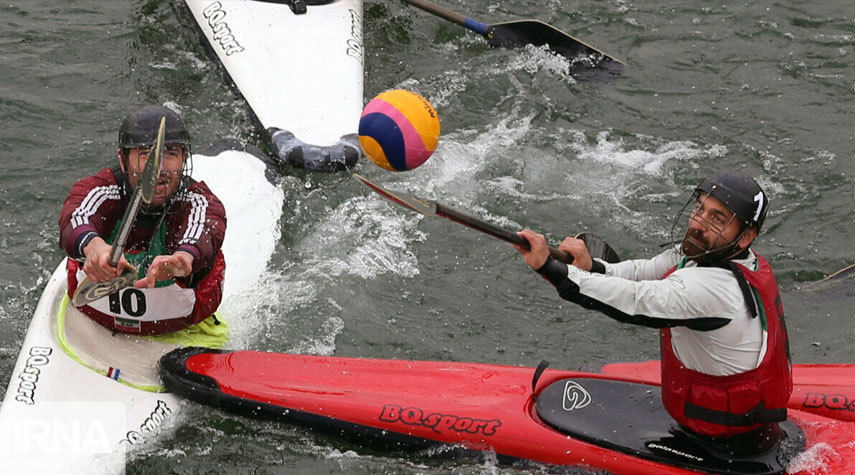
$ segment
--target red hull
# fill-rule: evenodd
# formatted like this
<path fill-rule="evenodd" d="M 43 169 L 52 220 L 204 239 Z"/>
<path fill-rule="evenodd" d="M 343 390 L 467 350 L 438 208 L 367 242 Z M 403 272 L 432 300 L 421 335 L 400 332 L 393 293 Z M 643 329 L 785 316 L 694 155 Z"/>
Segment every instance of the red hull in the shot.
<path fill-rule="evenodd" d="M 551 464 L 590 466 L 619 474 L 692 473 L 684 469 L 616 452 L 569 437 L 541 423 L 534 410 L 531 383 L 533 368 L 469 363 L 433 362 L 323 357 L 242 351 L 227 353 L 202 353 L 186 358 L 186 369 L 214 379 L 223 394 L 417 438 L 459 445 L 470 449 L 494 451 L 499 454 Z M 808 450 L 789 468 L 817 474 L 855 473 L 855 423 L 791 409 L 789 418 L 805 432 Z M 540 389 L 560 379 L 584 377 L 637 382 L 645 378 L 551 370 L 547 370 L 537 384 Z"/>

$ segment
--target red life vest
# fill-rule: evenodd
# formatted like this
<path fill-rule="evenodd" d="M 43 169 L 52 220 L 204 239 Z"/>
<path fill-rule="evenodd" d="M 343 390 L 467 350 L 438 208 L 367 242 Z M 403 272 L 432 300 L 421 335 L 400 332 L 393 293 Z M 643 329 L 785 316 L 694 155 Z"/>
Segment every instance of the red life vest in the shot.
<path fill-rule="evenodd" d="M 223 253 L 219 251 L 209 272 L 191 289 L 187 289 L 191 294 L 192 311 L 185 315 L 147 315 L 145 302 L 147 291 L 160 289 L 136 289 L 130 287 L 98 300 L 110 300 L 109 305 L 99 305 L 106 311 L 101 311 L 90 305 L 79 307 L 80 311 L 101 325 L 114 331 L 144 335 L 152 335 L 178 331 L 200 322 L 213 315 L 222 300 L 225 263 Z M 68 281 L 68 296 L 72 296 L 78 284 L 78 270 L 81 266 L 75 259 L 67 259 Z M 125 293 L 133 293 L 134 299 L 126 298 Z M 187 288 L 176 281 L 172 286 Z"/>
<path fill-rule="evenodd" d="M 767 261 L 757 254 L 758 269 L 753 271 L 737 264 L 731 266 L 738 280 L 744 279 L 740 284 L 748 306 L 765 321 L 766 333 L 766 353 L 758 368 L 728 376 L 709 375 L 686 368 L 679 360 L 672 349 L 670 329 L 661 329 L 661 346 L 662 399 L 665 409 L 677 422 L 698 434 L 716 437 L 727 437 L 752 431 L 766 424 L 773 424 L 786 419 L 786 406 L 793 389 L 792 374 L 787 335 L 779 291 L 772 271 Z M 675 271 L 676 267 L 666 273 L 665 278 Z"/>

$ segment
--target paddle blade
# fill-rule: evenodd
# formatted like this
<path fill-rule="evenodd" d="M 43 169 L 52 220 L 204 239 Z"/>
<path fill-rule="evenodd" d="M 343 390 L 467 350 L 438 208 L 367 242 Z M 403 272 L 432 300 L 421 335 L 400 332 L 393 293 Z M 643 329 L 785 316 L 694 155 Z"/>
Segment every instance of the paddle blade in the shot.
<path fill-rule="evenodd" d="M 602 73 L 614 76 L 622 74 L 624 67 L 622 62 L 593 47 L 550 25 L 537 20 L 518 20 L 490 25 L 484 35 L 490 45 L 495 47 L 518 48 L 530 44 L 534 46 L 541 46 L 548 45 L 551 50 L 571 61 L 571 73 L 576 74 L 588 69 L 597 69 Z"/>
<path fill-rule="evenodd" d="M 159 127 L 157 137 L 143 170 L 140 180 L 139 185 L 141 192 L 142 201 L 147 204 L 151 203 L 161 168 L 163 154 L 166 117 L 162 117 Z"/>
<path fill-rule="evenodd" d="M 616 263 L 621 261 L 620 258 L 611 246 L 598 236 L 591 233 L 581 233 L 575 236 L 575 237 L 584 241 L 589 253 L 592 258 L 597 258 L 609 263 Z"/>
<path fill-rule="evenodd" d="M 435 202 L 421 199 L 413 195 L 399 192 L 394 192 L 386 189 L 357 174 L 353 174 L 353 177 L 357 179 L 374 191 L 388 200 L 424 215 L 429 216 L 435 216 L 437 207 Z"/>
<path fill-rule="evenodd" d="M 78 307 L 89 304 L 94 301 L 107 296 L 112 293 L 131 286 L 137 278 L 137 270 L 132 268 L 125 268 L 120 276 L 112 280 L 95 283 L 87 278 L 80 282 L 72 297 L 72 304 Z"/>

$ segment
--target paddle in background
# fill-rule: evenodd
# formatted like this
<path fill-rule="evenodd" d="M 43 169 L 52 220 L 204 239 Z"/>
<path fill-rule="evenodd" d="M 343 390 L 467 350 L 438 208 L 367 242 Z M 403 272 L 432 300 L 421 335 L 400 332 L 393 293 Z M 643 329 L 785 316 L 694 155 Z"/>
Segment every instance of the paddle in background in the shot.
<path fill-rule="evenodd" d="M 145 165 L 139 182 L 131 198 L 122 220 L 122 224 L 117 237 L 113 244 L 109 261 L 110 266 L 115 267 L 119 262 L 124 250 L 129 235 L 142 203 L 150 203 L 153 196 L 160 171 L 163 153 L 166 117 L 162 117 L 154 147 Z M 120 277 L 106 281 L 94 282 L 87 277 L 80 282 L 72 297 L 72 303 L 76 306 L 82 306 L 122 289 L 131 286 L 137 278 L 138 270 L 132 266 L 124 268 Z"/>
<path fill-rule="evenodd" d="M 422 96 L 410 91 L 398 89 L 386 91 L 378 95 L 366 105 L 360 119 L 358 131 L 360 144 L 365 154 L 376 164 L 385 169 L 397 172 L 411 170 L 423 164 L 435 151 L 440 135 L 440 123 L 437 112 L 430 102 Z"/>
<path fill-rule="evenodd" d="M 488 25 L 446 9 L 427 0 L 403 0 L 404 2 L 466 28 L 479 34 L 485 38 L 491 47 L 519 48 L 528 45 L 538 46 L 548 45 L 549 49 L 570 61 L 570 74 L 579 79 L 606 82 L 611 82 L 623 72 L 625 66 L 622 62 L 598 49 L 579 40 L 553 26 L 538 20 L 523 19 Z"/>
<path fill-rule="evenodd" d="M 390 191 L 357 174 L 352 175 L 371 189 L 390 201 L 427 216 L 440 216 L 505 241 L 526 248 L 530 247 L 528 241 L 516 233 L 505 229 L 463 212 L 434 201 L 422 199 L 410 194 Z M 575 236 L 584 241 L 592 258 L 598 258 L 610 263 L 620 262 L 620 259 L 614 250 L 602 239 L 590 233 L 582 233 Z M 573 257 L 569 253 L 550 246 L 548 247 L 550 255 L 556 260 L 569 264 L 573 262 Z"/>

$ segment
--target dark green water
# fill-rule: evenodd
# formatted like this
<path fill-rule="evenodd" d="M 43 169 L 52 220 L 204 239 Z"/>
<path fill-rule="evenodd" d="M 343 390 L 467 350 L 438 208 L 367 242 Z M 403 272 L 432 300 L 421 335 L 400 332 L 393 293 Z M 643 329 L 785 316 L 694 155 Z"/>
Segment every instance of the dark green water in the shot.
<path fill-rule="evenodd" d="M 701 176 L 723 167 L 738 168 L 756 176 L 771 196 L 772 209 L 756 249 L 771 261 L 782 288 L 795 363 L 855 362 L 852 281 L 831 289 L 811 289 L 812 283 L 855 260 L 852 248 L 855 151 L 855 7 L 849 2 L 745 2 L 713 5 L 705 1 L 632 3 L 627 1 L 559 2 L 460 0 L 442 3 L 488 23 L 529 16 L 551 23 L 627 62 L 626 74 L 612 85 L 576 82 L 563 72 L 566 65 L 543 52 L 492 50 L 478 37 L 395 1 L 365 3 L 366 99 L 388 88 L 414 89 L 435 103 L 444 132 L 436 155 L 414 173 L 392 174 L 363 161 L 356 171 L 386 185 L 463 208 L 510 228 L 530 227 L 547 233 L 555 241 L 581 231 L 593 231 L 609 240 L 624 258 L 651 255 L 667 239 L 671 219 Z M 346 175 L 314 175 L 283 168 L 286 204 L 279 247 L 254 301 L 234 320 L 235 347 L 344 356 L 490 362 L 533 366 L 545 358 L 566 369 L 595 369 L 606 362 L 658 358 L 656 332 L 626 326 L 560 301 L 509 246 L 441 219 L 422 218 L 380 201 Z M 60 259 L 56 223 L 61 203 L 73 181 L 112 162 L 117 126 L 126 110 L 142 103 L 171 103 L 182 110 L 198 145 L 230 135 L 262 145 L 250 114 L 200 44 L 179 1 L 8 0 L 0 8 L 0 380 L 7 382 L 44 283 Z M 185 419 L 175 433 L 140 453 L 128 464 L 128 473 L 490 473 L 547 470 L 542 467 L 505 467 L 489 456 L 463 462 L 369 453 L 295 427 L 240 418 L 188 403 Z"/>

